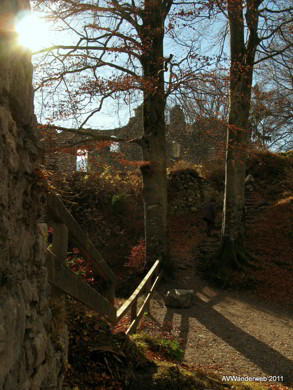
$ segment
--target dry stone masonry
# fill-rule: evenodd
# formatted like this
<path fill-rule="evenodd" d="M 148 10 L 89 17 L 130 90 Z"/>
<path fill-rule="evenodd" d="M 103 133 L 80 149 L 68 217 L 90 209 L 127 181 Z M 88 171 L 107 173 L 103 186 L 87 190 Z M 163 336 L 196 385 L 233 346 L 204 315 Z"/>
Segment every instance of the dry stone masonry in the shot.
<path fill-rule="evenodd" d="M 47 272 L 44 265 L 45 257 L 45 247 L 43 234 L 37 223 L 40 219 L 45 198 L 40 189 L 38 177 L 36 173 L 39 153 L 38 140 L 34 126 L 32 84 L 32 69 L 30 56 L 28 52 L 16 45 L 16 37 L 13 31 L 14 19 L 17 12 L 28 8 L 29 0 L 0 0 L 0 171 L 1 175 L 0 186 L 0 390 L 46 390 L 61 389 L 62 377 L 62 368 L 64 364 L 66 344 L 60 342 L 60 338 L 52 326 L 52 314 L 48 304 L 48 291 Z M 57 351 L 56 342 L 60 343 Z"/>
<path fill-rule="evenodd" d="M 222 192 L 218 191 L 206 180 L 202 177 L 193 169 L 184 169 L 171 172 L 168 176 L 168 205 L 170 214 L 183 213 L 188 213 L 195 212 L 201 209 L 204 204 L 212 198 L 216 198 L 217 203 L 221 203 L 222 196 L 223 196 Z"/>
<path fill-rule="evenodd" d="M 216 161 L 224 161 L 226 132 L 226 125 L 215 119 L 199 118 L 193 124 L 187 123 L 182 107 L 178 106 L 173 107 L 170 113 L 170 123 L 166 125 L 166 144 L 167 164 L 170 166 L 174 161 L 183 160 L 195 164 L 199 164 L 208 166 Z M 43 136 L 47 150 L 55 150 L 63 147 L 60 152 L 49 153 L 45 154 L 44 165 L 49 169 L 64 171 L 71 171 L 76 169 L 76 158 L 77 146 L 75 153 L 66 153 L 66 145 L 75 144 L 83 139 L 80 135 L 63 132 L 58 134 L 54 129 L 44 131 Z M 98 134 L 102 136 L 107 136 L 111 135 L 119 138 L 132 139 L 141 137 L 143 133 L 143 116 L 142 105 L 135 109 L 135 115 L 131 117 L 127 125 L 113 130 L 105 131 L 99 131 Z M 94 170 L 99 165 L 107 163 L 121 168 L 117 154 L 112 152 L 111 146 L 89 152 L 89 169 Z M 137 144 L 133 143 L 118 144 L 118 152 L 123 154 L 123 160 L 134 161 L 142 161 L 142 150 Z"/>

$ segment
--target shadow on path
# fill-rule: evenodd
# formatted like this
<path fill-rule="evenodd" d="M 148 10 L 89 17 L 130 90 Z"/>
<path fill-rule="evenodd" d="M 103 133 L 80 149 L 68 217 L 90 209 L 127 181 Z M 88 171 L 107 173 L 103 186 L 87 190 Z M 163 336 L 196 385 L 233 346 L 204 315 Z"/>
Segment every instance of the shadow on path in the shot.
<path fill-rule="evenodd" d="M 261 369 L 268 375 L 283 376 L 284 378 L 283 384 L 293 384 L 293 362 L 287 358 L 273 348 L 244 331 L 236 326 L 213 308 L 213 306 L 220 302 L 224 297 L 216 296 L 208 302 L 204 302 L 196 296 L 194 306 L 189 309 L 175 309 L 167 308 L 163 324 L 166 326 L 173 324 L 174 313 L 181 316 L 180 329 L 180 337 L 183 341 L 183 347 L 185 351 L 188 343 L 189 325 L 189 319 L 193 318 L 203 325 L 211 332 L 220 338 Z M 264 332 L 265 332 L 265 324 L 262 324 Z"/>

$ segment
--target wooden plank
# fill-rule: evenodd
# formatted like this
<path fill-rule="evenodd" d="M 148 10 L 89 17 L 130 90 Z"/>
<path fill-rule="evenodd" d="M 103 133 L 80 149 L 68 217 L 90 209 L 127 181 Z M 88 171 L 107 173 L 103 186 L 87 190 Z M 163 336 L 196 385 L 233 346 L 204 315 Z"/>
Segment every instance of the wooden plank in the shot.
<path fill-rule="evenodd" d="M 137 327 L 138 326 L 142 316 L 147 310 L 148 305 L 162 276 L 163 272 L 162 270 L 161 272 L 156 278 L 143 304 L 140 308 L 136 317 L 131 323 L 131 324 L 128 329 L 127 328 L 126 334 L 131 334 L 135 332 Z"/>
<path fill-rule="evenodd" d="M 52 251 L 55 255 L 57 257 L 63 262 L 67 259 L 68 245 L 68 229 L 65 224 L 53 222 L 53 234 Z"/>
<path fill-rule="evenodd" d="M 135 300 L 140 296 L 143 291 L 148 281 L 153 275 L 156 271 L 160 264 L 160 260 L 157 260 L 147 274 L 139 285 L 130 297 L 117 311 L 117 322 L 121 319 L 130 308 Z"/>
<path fill-rule="evenodd" d="M 133 301 L 133 302 L 131 306 L 131 323 L 137 316 L 137 300 Z"/>
<path fill-rule="evenodd" d="M 51 219 L 55 222 L 64 223 L 68 228 L 70 237 L 79 249 L 86 259 L 90 261 L 93 268 L 94 273 L 99 274 L 104 280 L 108 281 L 112 284 L 116 284 L 116 276 L 110 268 L 98 250 L 94 246 L 91 242 L 87 235 L 80 226 L 70 213 L 66 208 L 60 199 L 55 194 L 49 193 L 48 196 L 48 212 Z"/>
<path fill-rule="evenodd" d="M 113 323 L 116 323 L 116 309 L 101 295 L 94 289 L 85 282 L 79 278 L 66 266 L 49 250 L 47 250 L 47 256 L 46 265 L 48 272 L 48 279 L 51 284 L 77 300 L 84 304 L 98 313 L 106 317 Z"/>
<path fill-rule="evenodd" d="M 150 278 L 147 283 L 146 286 L 146 291 L 150 291 L 151 290 L 152 282 L 152 278 Z M 150 315 L 150 301 L 149 301 L 145 309 Z"/>
<path fill-rule="evenodd" d="M 54 222 L 53 225 L 53 234 L 52 251 L 59 260 L 63 263 L 64 263 L 67 257 L 68 245 L 68 231 L 67 226 L 61 223 Z M 65 306 L 65 297 L 63 292 L 58 288 L 56 288 L 52 286 L 51 291 L 51 296 L 55 299 L 59 299 L 60 303 L 61 301 L 64 308 Z"/>
<path fill-rule="evenodd" d="M 109 302 L 114 306 L 115 292 L 115 283 L 111 282 L 108 282 L 106 295 L 105 295 Z"/>

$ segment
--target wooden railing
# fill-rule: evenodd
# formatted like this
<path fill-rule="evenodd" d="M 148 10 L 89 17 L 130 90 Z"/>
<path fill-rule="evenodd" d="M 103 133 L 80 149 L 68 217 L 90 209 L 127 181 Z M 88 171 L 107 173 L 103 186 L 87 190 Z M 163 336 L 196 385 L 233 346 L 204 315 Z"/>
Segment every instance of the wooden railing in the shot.
<path fill-rule="evenodd" d="M 117 311 L 117 322 L 126 315 L 129 310 L 131 311 L 131 323 L 129 327 L 126 332 L 126 334 L 135 332 L 138 325 L 142 316 L 146 312 L 150 313 L 150 300 L 162 276 L 162 270 L 159 274 L 160 265 L 160 261 L 157 260 L 144 278 L 140 284 L 130 297 Z M 138 298 L 145 292 L 147 293 L 146 297 L 138 311 Z"/>
<path fill-rule="evenodd" d="M 115 275 L 101 255 L 91 242 L 86 233 L 82 229 L 57 196 L 53 194 L 49 194 L 48 199 L 48 216 L 54 223 L 53 230 L 55 234 L 53 232 L 53 252 L 58 256 L 61 251 L 62 255 L 62 260 L 67 257 L 67 245 L 66 232 L 63 231 L 68 229 L 68 236 L 73 243 L 78 247 L 81 253 L 87 261 L 89 261 L 93 269 L 93 273 L 101 276 L 106 283 L 107 295 L 109 302 L 114 303 L 114 299 L 116 279 Z"/>
<path fill-rule="evenodd" d="M 55 289 L 69 295 L 105 317 L 113 324 L 118 323 L 130 310 L 131 314 L 131 323 L 126 333 L 134 333 L 144 312 L 149 311 L 150 300 L 157 286 L 162 275 L 162 270 L 160 273 L 160 261 L 157 260 L 129 299 L 117 310 L 114 306 L 114 300 L 116 279 L 115 275 L 99 252 L 93 245 L 87 235 L 82 229 L 61 201 L 58 196 L 49 193 L 48 200 L 48 216 L 53 224 L 53 241 L 52 250 L 47 249 L 47 254 L 46 265 L 48 272 L 48 278 L 49 282 Z M 88 284 L 80 278 L 69 268 L 64 263 L 67 258 L 68 239 L 77 246 L 86 261 L 89 261 L 92 267 L 94 275 L 98 275 L 105 281 L 106 287 L 106 296 L 104 297 Z M 138 309 L 138 298 L 144 293 L 147 295 Z"/>
<path fill-rule="evenodd" d="M 57 258 L 49 249 L 47 252 L 47 259 L 46 264 L 48 272 L 48 279 L 51 285 L 52 285 L 73 298 L 84 304 L 88 307 L 107 318 L 112 324 L 116 324 L 116 308 L 104 297 L 88 284 L 80 278 Z"/>

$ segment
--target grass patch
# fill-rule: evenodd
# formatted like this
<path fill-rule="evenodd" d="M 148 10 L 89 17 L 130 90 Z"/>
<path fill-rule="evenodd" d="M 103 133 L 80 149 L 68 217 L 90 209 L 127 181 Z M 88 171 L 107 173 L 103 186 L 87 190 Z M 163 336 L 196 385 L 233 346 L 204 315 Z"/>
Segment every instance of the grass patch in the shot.
<path fill-rule="evenodd" d="M 168 338 L 164 338 L 161 334 L 153 335 L 145 333 L 139 333 L 131 336 L 131 338 L 142 352 L 148 355 L 149 351 L 154 358 L 165 359 L 169 361 L 182 361 L 184 356 L 184 352 L 180 344 L 180 340 L 169 334 Z"/>

